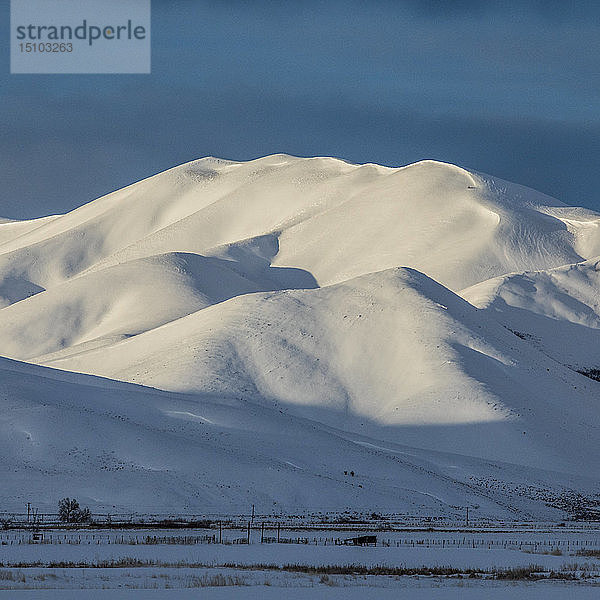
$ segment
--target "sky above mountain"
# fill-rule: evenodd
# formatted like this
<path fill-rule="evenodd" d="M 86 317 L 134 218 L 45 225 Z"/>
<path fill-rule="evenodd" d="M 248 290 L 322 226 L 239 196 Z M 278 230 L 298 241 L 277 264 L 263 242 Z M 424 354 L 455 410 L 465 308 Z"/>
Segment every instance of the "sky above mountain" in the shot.
<path fill-rule="evenodd" d="M 152 75 L 10 75 L 8 50 L 0 74 L 0 178 L 0 216 L 24 218 L 66 211 L 91 199 L 182 162 L 206 155 L 242 160 L 277 152 L 306 156 L 323 155 L 396 166 L 427 158 L 444 160 L 533 187 L 574 205 L 600 209 L 600 116 L 600 7 L 592 2 L 530 2 L 500 3 L 415 1 L 411 2 L 205 2 L 152 0 Z M 0 35 L 7 40 L 9 17 L 8 2 L 2 4 Z"/>

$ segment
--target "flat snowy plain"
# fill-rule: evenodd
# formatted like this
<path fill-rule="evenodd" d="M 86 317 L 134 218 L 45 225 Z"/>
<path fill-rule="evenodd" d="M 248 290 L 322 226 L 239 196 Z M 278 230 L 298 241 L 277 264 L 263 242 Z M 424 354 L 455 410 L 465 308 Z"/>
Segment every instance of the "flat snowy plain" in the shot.
<path fill-rule="evenodd" d="M 319 599 L 334 600 L 393 600 L 504 600 L 515 599 L 538 600 L 596 600 L 599 588 L 589 587 L 576 588 L 564 584 L 542 585 L 519 584 L 499 587 L 494 586 L 462 585 L 458 586 L 430 585 L 422 586 L 418 584 L 392 589 L 365 587 L 343 587 L 335 588 L 314 586 L 309 589 L 269 587 L 240 588 L 189 590 L 102 590 L 58 590 L 15 592 L 10 592 L 11 598 L 33 600 L 69 600 L 82 598 L 92 600 L 116 600 L 123 597 L 140 599 L 161 600 L 196 600 L 200 599 L 215 600 L 246 599 L 255 600 L 278 600 L 282 599 L 299 600 Z"/>
<path fill-rule="evenodd" d="M 148 535 L 175 540 L 183 531 L 104 531 L 94 530 L 64 531 L 50 530 L 45 532 L 46 541 L 51 535 L 53 543 L 30 544 L 31 532 L 3 532 L 1 540 L 0 594 L 14 594 L 15 598 L 56 598 L 56 591 L 85 590 L 83 597 L 118 598 L 120 594 L 147 591 L 157 598 L 243 598 L 283 597 L 302 598 L 382 597 L 423 598 L 429 593 L 435 598 L 593 598 L 600 590 L 600 537 L 595 528 L 542 528 L 537 529 L 464 531 L 407 531 L 361 532 L 378 534 L 378 547 L 335 546 L 331 541 L 356 535 L 347 531 L 284 531 L 286 537 L 307 537 L 308 544 L 285 543 L 217 544 L 144 543 Z M 431 573 L 378 575 L 360 570 L 395 567 L 410 569 L 430 568 Z M 518 576 L 503 579 L 499 574 L 524 569 L 542 579 Z M 223 539 L 229 541 L 245 537 L 244 530 L 227 530 Z M 183 532 L 186 536 L 214 533 L 214 530 Z M 594 555 L 581 556 L 583 548 Z M 451 569 L 445 575 L 434 569 Z M 563 580 L 572 575 L 576 580 Z"/>

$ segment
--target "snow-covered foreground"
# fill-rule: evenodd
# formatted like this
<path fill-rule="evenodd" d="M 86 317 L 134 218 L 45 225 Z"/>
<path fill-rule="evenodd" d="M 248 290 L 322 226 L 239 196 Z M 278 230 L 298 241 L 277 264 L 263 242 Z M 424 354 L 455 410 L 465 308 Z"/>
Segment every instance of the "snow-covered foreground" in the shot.
<path fill-rule="evenodd" d="M 483 518 L 556 519 L 593 512 L 600 500 L 600 384 L 578 372 L 600 369 L 598 256 L 600 252 L 600 215 L 498 179 L 430 160 L 395 169 L 373 165 L 353 165 L 331 158 L 303 159 L 277 154 L 245 163 L 206 158 L 177 167 L 87 204 L 67 214 L 27 222 L 0 222 L 0 468 L 2 509 L 20 513 L 27 501 L 48 512 L 67 494 L 98 511 L 241 513 L 254 504 L 263 515 L 352 510 L 458 517 L 468 505 Z"/>
<path fill-rule="evenodd" d="M 68 589 L 87 590 L 83 597 L 114 598 L 116 593 L 132 595 L 135 590 L 147 592 L 149 597 L 264 598 L 268 597 L 323 598 L 385 597 L 393 592 L 405 598 L 520 598 L 594 598 L 600 588 L 600 558 L 578 556 L 575 551 L 556 554 L 523 552 L 514 547 L 499 549 L 422 546 L 358 547 L 290 544 L 210 545 L 101 545 L 91 544 L 69 545 L 56 544 L 21 544 L 0 546 L 0 597 L 9 590 L 17 598 L 55 598 L 58 589 L 68 598 Z M 375 574 L 361 570 L 405 568 L 407 574 Z M 459 532 L 438 532 L 459 540 L 474 534 Z M 486 532 L 490 540 L 502 541 L 503 535 Z M 518 575 L 519 569 L 534 573 L 535 577 Z M 511 534 L 516 542 L 529 532 Z M 513 579 L 502 579 L 502 573 L 516 573 Z M 539 536 L 558 536 L 560 532 L 554 531 Z M 562 536 L 582 536 L 576 531 Z M 573 581 L 560 580 L 570 576 L 576 577 Z M 430 569 L 430 574 L 422 572 L 423 567 Z M 420 571 L 411 575 L 410 568 Z M 190 596 L 191 590 L 200 595 Z"/>
<path fill-rule="evenodd" d="M 150 564 L 183 566 L 190 565 L 220 566 L 231 564 L 251 566 L 256 565 L 275 565 L 279 567 L 286 565 L 361 565 L 369 568 L 378 566 L 415 568 L 426 567 L 450 567 L 462 570 L 524 567 L 531 564 L 540 565 L 546 569 L 559 571 L 565 564 L 589 565 L 592 572 L 600 577 L 600 563 L 598 558 L 577 557 L 575 551 L 554 555 L 547 550 L 542 553 L 524 552 L 514 548 L 442 548 L 435 546 L 413 546 L 356 548 L 352 547 L 294 544 L 260 544 L 223 546 L 211 545 L 178 546 L 178 545 L 130 545 L 91 546 L 23 545 L 2 551 L 4 565 L 37 565 L 46 566 L 56 563 L 99 565 L 106 562 L 128 561 L 133 559 Z"/>
<path fill-rule="evenodd" d="M 529 600 L 596 600 L 599 588 L 595 586 L 566 584 L 556 582 L 529 584 L 501 584 L 454 583 L 436 582 L 411 582 L 391 588 L 355 586 L 351 587 L 333 587 L 325 585 L 303 588 L 268 586 L 213 588 L 179 590 L 127 590 L 119 589 L 105 590 L 101 589 L 85 590 L 37 590 L 0 592 L 0 598 L 14 598 L 18 600 L 69 600 L 82 598 L 88 600 L 116 600 L 124 597 L 128 598 L 156 600 L 196 600 L 200 598 L 210 600 L 248 599 L 253 600 L 279 600 L 283 598 L 291 600 L 381 600 L 489 600 L 511 600 L 517 598 L 525 598 Z"/>
<path fill-rule="evenodd" d="M 104 599 L 126 598 L 187 599 L 207 598 L 224 599 L 238 598 L 265 599 L 296 598 L 306 600 L 314 598 L 339 599 L 404 598 L 408 600 L 436 598 L 443 600 L 468 598 L 473 600 L 522 598 L 539 600 L 596 599 L 600 588 L 598 583 L 549 581 L 523 582 L 476 581 L 465 579 L 430 577 L 409 577 L 403 578 L 338 576 L 323 581 L 321 577 L 300 576 L 287 574 L 281 577 L 265 572 L 245 572 L 238 574 L 223 574 L 222 570 L 189 571 L 182 569 L 178 572 L 138 569 L 137 573 L 130 571 L 107 573 L 101 569 L 91 573 L 56 571 L 51 575 L 34 570 L 24 573 L 20 570 L 17 576 L 23 576 L 32 588 L 0 590 L 0 598 L 45 599 L 95 598 Z"/>

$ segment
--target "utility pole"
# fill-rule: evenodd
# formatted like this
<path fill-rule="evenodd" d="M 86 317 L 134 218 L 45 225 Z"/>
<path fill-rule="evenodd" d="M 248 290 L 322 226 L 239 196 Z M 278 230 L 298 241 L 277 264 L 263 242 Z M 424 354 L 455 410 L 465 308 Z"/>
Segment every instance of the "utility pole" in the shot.
<path fill-rule="evenodd" d="M 219 544 L 222 544 L 222 521 L 219 521 Z"/>
<path fill-rule="evenodd" d="M 466 526 L 470 525 L 469 524 L 469 506 L 466 506 Z"/>
<path fill-rule="evenodd" d="M 249 546 L 250 542 L 250 537 L 251 527 L 251 523 L 249 520 L 247 527 L 247 543 Z"/>
<path fill-rule="evenodd" d="M 252 507 L 251 516 L 251 523 L 252 525 L 255 517 L 255 506 L 253 503 Z"/>
<path fill-rule="evenodd" d="M 27 504 L 27 522 L 29 525 L 30 521 L 31 505 L 31 504 L 29 501 Z"/>

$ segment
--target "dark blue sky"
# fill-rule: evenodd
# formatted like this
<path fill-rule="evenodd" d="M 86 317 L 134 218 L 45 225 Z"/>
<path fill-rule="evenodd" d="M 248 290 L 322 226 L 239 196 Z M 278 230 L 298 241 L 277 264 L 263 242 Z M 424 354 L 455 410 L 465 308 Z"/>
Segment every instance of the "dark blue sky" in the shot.
<path fill-rule="evenodd" d="M 208 155 L 246 160 L 278 151 L 303 156 L 333 155 L 357 162 L 377 162 L 395 167 L 428 157 L 452 162 L 534 187 L 571 204 L 600 208 L 600 2 L 473 2 L 467 1 L 275 2 L 152 0 L 152 75 L 9 75 L 8 36 L 8 3 L 2 3 L 3 67 L 0 74 L 0 217 L 24 218 L 66 211 L 112 190 L 185 161 Z"/>

